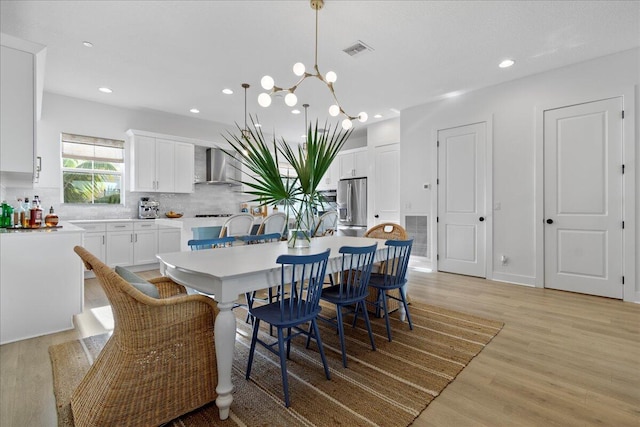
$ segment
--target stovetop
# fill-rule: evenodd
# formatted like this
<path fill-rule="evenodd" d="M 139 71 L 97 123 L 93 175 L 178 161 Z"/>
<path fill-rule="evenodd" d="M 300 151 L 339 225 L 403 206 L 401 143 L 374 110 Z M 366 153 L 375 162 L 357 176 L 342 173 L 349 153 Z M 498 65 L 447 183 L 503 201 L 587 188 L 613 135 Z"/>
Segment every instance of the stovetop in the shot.
<path fill-rule="evenodd" d="M 217 217 L 230 217 L 234 214 L 224 213 L 217 213 L 213 214 L 196 214 L 195 217 L 198 218 Z"/>

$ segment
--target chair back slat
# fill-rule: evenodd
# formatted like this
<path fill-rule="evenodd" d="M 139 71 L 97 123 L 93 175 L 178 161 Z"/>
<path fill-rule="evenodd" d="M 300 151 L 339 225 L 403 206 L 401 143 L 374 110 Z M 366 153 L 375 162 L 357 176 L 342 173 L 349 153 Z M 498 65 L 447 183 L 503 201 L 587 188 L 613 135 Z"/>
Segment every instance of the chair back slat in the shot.
<path fill-rule="evenodd" d="M 200 239 L 193 239 L 188 241 L 187 244 L 192 251 L 207 249 L 224 247 L 230 245 L 235 241 L 235 237 L 224 237 L 222 238 Z"/>
<path fill-rule="evenodd" d="M 406 276 L 413 240 L 412 238 L 407 240 L 388 240 L 384 243 L 387 247 L 387 257 L 384 265 L 385 285 L 394 285 L 402 283 L 406 281 Z"/>
<path fill-rule="evenodd" d="M 343 254 L 341 272 L 339 275 L 339 298 L 344 299 L 359 298 L 363 296 L 367 293 L 369 279 L 371 274 L 377 243 L 364 247 L 355 247 L 345 246 L 341 248 L 339 252 Z"/>
<path fill-rule="evenodd" d="M 292 321 L 315 316 L 319 310 L 319 303 L 330 250 L 328 248 L 324 253 L 309 255 L 282 255 L 277 258 L 277 263 L 281 265 L 280 306 L 280 321 L 288 320 Z M 286 286 L 289 286 L 288 298 L 284 298 Z"/>
<path fill-rule="evenodd" d="M 280 241 L 282 236 L 281 233 L 271 233 L 267 234 L 260 234 L 252 235 L 237 237 L 238 240 L 242 240 L 246 244 L 251 244 L 266 243 Z"/>

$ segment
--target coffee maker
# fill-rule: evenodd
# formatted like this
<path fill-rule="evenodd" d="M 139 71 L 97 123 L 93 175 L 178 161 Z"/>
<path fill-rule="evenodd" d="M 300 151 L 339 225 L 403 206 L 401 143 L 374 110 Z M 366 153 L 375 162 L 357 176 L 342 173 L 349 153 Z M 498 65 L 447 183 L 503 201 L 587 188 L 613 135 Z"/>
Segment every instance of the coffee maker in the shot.
<path fill-rule="evenodd" d="M 139 219 L 155 219 L 159 217 L 159 202 L 151 200 L 149 197 L 141 197 L 139 204 Z"/>

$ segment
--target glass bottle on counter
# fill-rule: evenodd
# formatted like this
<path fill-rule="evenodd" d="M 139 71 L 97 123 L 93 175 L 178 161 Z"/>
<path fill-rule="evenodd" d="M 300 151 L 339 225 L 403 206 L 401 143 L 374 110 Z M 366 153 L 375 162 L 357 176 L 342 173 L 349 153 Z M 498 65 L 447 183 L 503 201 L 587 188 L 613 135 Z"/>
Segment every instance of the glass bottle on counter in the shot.
<path fill-rule="evenodd" d="M 23 228 L 29 228 L 30 220 L 30 210 L 31 208 L 28 197 L 25 197 L 23 206 L 25 211 L 25 216 L 24 220 L 22 224 Z"/>
<path fill-rule="evenodd" d="M 25 209 L 23 203 L 23 199 L 18 197 L 17 202 L 17 206 L 16 211 L 17 217 L 17 221 L 14 221 L 16 227 L 24 227 L 26 226 Z"/>
<path fill-rule="evenodd" d="M 42 210 L 38 203 L 39 201 L 36 195 L 32 202 L 32 206 L 30 210 L 30 214 L 29 225 L 30 228 L 41 228 L 43 219 Z"/>
<path fill-rule="evenodd" d="M 49 212 L 49 213 L 45 218 L 45 223 L 46 227 L 53 227 L 57 226 L 59 220 L 58 216 L 54 213 L 54 209 L 51 205 Z"/>

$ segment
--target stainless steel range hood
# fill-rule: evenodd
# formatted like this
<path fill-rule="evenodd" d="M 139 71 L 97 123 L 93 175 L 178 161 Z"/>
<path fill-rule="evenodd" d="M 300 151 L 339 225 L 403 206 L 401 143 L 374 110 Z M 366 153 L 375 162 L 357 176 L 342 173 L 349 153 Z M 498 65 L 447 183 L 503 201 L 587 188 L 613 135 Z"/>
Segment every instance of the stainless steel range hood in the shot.
<path fill-rule="evenodd" d="M 206 149 L 206 181 L 201 184 L 222 185 L 240 185 L 241 173 L 240 169 L 241 163 L 238 159 L 228 155 L 220 148 L 215 147 Z"/>

